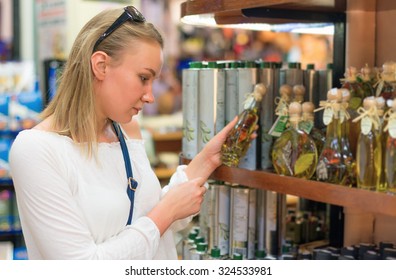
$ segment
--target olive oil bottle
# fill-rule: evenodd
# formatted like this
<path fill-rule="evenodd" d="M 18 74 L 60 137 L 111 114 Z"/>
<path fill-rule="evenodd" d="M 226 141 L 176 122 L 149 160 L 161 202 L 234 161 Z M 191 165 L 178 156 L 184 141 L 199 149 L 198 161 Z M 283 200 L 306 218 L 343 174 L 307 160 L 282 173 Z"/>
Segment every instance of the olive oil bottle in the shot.
<path fill-rule="evenodd" d="M 361 131 L 358 137 L 356 157 L 357 173 L 357 187 L 363 189 L 375 191 L 379 185 L 380 179 L 382 159 L 381 133 L 379 130 L 380 126 L 380 122 L 377 111 L 376 102 L 375 97 L 368 97 L 364 99 L 363 106 L 359 111 L 361 115 L 353 120 L 356 122 L 360 120 Z"/>
<path fill-rule="evenodd" d="M 324 122 L 327 126 L 326 133 L 326 141 L 318 160 L 316 171 L 317 180 L 337 184 L 341 183 L 345 175 L 345 166 L 341 151 L 340 130 L 340 120 L 341 100 L 342 98 L 341 91 L 335 88 L 328 92 L 324 115 Z"/>
<path fill-rule="evenodd" d="M 384 167 L 385 171 L 385 175 L 387 183 L 387 192 L 394 195 L 396 194 L 396 103 L 395 99 L 393 99 L 390 110 L 386 114 L 387 123 L 384 129 L 386 137 L 386 146 L 385 165 Z"/>
<path fill-rule="evenodd" d="M 346 170 L 345 176 L 340 184 L 351 187 L 356 187 L 356 163 L 355 158 L 352 151 L 350 143 L 350 115 L 348 111 L 349 107 L 350 93 L 348 89 L 340 89 L 342 95 L 342 99 L 340 113 L 340 135 L 341 151 Z"/>
<path fill-rule="evenodd" d="M 237 167 L 241 158 L 245 155 L 249 147 L 250 143 L 250 137 L 255 130 L 259 117 L 259 113 L 260 103 L 263 97 L 266 93 L 266 88 L 262 83 L 256 84 L 253 93 L 249 94 L 245 101 L 244 110 L 240 113 L 238 117 L 238 121 L 234 128 L 229 133 L 222 147 L 222 162 L 226 165 L 232 167 Z"/>
<path fill-rule="evenodd" d="M 301 121 L 302 105 L 298 102 L 292 102 L 289 106 L 289 117 L 290 127 L 282 133 L 280 137 L 274 143 L 272 154 L 273 165 L 277 173 L 283 175 L 307 179 L 311 178 L 315 171 L 317 163 L 317 151 L 316 146 L 312 138 L 305 132 L 299 128 L 299 122 Z"/>

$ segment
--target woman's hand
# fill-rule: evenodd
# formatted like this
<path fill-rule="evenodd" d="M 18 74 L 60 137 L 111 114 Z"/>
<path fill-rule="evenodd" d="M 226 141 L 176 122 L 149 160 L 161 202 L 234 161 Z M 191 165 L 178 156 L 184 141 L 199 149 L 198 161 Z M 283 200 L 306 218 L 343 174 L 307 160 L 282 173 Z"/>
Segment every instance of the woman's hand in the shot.
<path fill-rule="evenodd" d="M 158 226 L 161 236 L 174 221 L 185 218 L 198 213 L 200 209 L 206 189 L 207 188 L 203 186 L 207 178 L 198 177 L 183 183 L 173 186 L 163 197 L 160 201 L 147 215 Z"/>
<path fill-rule="evenodd" d="M 229 133 L 232 129 L 237 123 L 239 117 L 236 117 L 230 122 L 218 133 L 208 142 L 200 153 L 190 162 L 185 171 L 188 178 L 195 178 L 199 176 L 207 179 L 214 170 L 222 164 L 221 153 L 221 148 L 227 137 Z M 251 140 L 257 137 L 257 133 L 252 133 Z M 258 127 L 257 125 L 256 131 Z"/>

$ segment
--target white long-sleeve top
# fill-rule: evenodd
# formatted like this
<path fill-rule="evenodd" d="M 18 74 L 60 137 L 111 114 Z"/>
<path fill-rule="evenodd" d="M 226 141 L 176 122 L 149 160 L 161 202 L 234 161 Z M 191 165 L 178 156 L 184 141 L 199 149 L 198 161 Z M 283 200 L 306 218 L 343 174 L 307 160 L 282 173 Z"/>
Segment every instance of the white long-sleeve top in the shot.
<path fill-rule="evenodd" d="M 184 171 L 185 166 L 179 166 L 168 185 L 162 189 L 156 176 L 152 170 L 145 151 L 144 140 L 127 139 L 127 144 L 132 164 L 133 174 L 139 185 L 135 194 L 132 225 L 126 226 L 130 206 L 130 201 L 126 193 L 127 181 L 124 161 L 119 142 L 111 143 L 99 143 L 97 160 L 86 156 L 82 151 L 80 145 L 75 143 L 68 137 L 45 131 L 33 129 L 20 132 L 12 145 L 9 158 L 12 176 L 16 193 L 18 208 L 29 259 L 177 259 L 177 255 L 172 230 L 179 230 L 192 219 L 188 218 L 176 222 L 160 237 L 158 228 L 146 214 L 154 207 L 169 188 L 188 179 Z"/>

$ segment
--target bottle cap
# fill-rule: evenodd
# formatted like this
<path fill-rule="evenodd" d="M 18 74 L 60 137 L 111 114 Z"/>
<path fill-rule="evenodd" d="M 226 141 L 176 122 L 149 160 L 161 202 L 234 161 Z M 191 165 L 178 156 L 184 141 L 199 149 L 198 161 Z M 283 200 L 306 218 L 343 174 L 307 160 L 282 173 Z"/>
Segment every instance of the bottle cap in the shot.
<path fill-rule="evenodd" d="M 266 68 L 271 68 L 272 66 L 270 62 L 268 62 L 262 61 L 260 64 L 260 68 L 263 68 L 261 69 Z"/>
<path fill-rule="evenodd" d="M 201 243 L 205 241 L 205 238 L 202 236 L 196 236 L 194 240 L 195 244 Z"/>
<path fill-rule="evenodd" d="M 213 247 L 211 250 L 211 257 L 216 258 L 220 258 L 220 248 L 216 247 Z"/>
<path fill-rule="evenodd" d="M 217 68 L 217 62 L 215 61 L 209 61 L 207 65 L 207 68 Z"/>
<path fill-rule="evenodd" d="M 302 111 L 302 107 L 301 103 L 297 102 L 291 102 L 289 106 L 289 115 L 290 117 L 295 116 L 300 116 Z"/>
<path fill-rule="evenodd" d="M 260 83 L 259 83 L 255 85 L 253 93 L 254 98 L 258 101 L 261 101 L 263 96 L 266 94 L 267 90 L 266 86 L 264 84 Z"/>
<path fill-rule="evenodd" d="M 188 239 L 192 240 L 196 240 L 195 239 L 198 234 L 197 232 L 192 230 L 192 231 L 189 232 Z"/>
<path fill-rule="evenodd" d="M 346 68 L 346 72 L 344 74 L 345 78 L 350 81 L 355 81 L 356 79 L 357 71 L 356 67 L 351 66 Z"/>
<path fill-rule="evenodd" d="M 315 68 L 315 64 L 307 64 L 306 69 L 309 70 L 314 70 Z"/>
<path fill-rule="evenodd" d="M 197 245 L 196 250 L 200 252 L 205 252 L 207 249 L 208 244 L 205 242 L 199 242 L 201 243 L 197 243 Z"/>
<path fill-rule="evenodd" d="M 310 102 L 308 101 L 303 103 L 302 104 L 302 112 L 305 113 L 313 113 L 315 108 L 313 107 L 315 107 L 313 103 L 314 102 Z"/>
<path fill-rule="evenodd" d="M 297 100 L 301 101 L 302 100 L 306 90 L 304 85 L 297 85 L 293 86 L 293 92 Z"/>
<path fill-rule="evenodd" d="M 189 62 L 189 68 L 202 68 L 202 62 L 198 61 L 191 61 L 193 62 Z"/>
<path fill-rule="evenodd" d="M 327 93 L 327 97 L 328 101 L 333 102 L 340 102 L 342 99 L 342 92 L 336 88 L 331 88 Z"/>
<path fill-rule="evenodd" d="M 262 259 L 266 257 L 266 251 L 264 250 L 257 250 L 255 253 L 256 260 L 257 259 Z"/>
<path fill-rule="evenodd" d="M 233 256 L 233 260 L 242 260 L 243 258 L 242 254 L 236 253 L 234 253 Z"/>
<path fill-rule="evenodd" d="M 343 102 L 349 102 L 351 95 L 349 90 L 345 88 L 340 88 L 342 89 L 338 89 L 341 91 L 342 101 Z"/>
<path fill-rule="evenodd" d="M 289 100 L 292 94 L 293 90 L 291 86 L 287 84 L 283 84 L 285 85 L 280 86 L 279 91 L 281 97 L 286 100 Z"/>
<path fill-rule="evenodd" d="M 363 100 L 363 107 L 367 110 L 374 106 L 376 106 L 376 102 L 375 97 L 371 96 L 367 97 Z"/>

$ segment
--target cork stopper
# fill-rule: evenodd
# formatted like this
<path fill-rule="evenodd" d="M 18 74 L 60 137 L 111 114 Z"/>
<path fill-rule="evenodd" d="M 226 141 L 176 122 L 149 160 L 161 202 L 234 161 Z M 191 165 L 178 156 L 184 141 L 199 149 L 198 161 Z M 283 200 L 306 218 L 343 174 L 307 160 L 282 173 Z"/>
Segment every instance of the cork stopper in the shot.
<path fill-rule="evenodd" d="M 329 102 L 338 102 L 342 101 L 342 91 L 341 91 L 337 88 L 333 88 L 329 90 L 327 94 L 327 98 Z"/>
<path fill-rule="evenodd" d="M 279 91 L 281 98 L 286 100 L 290 100 L 291 94 L 292 96 L 293 91 L 292 87 L 289 85 L 285 84 L 281 86 L 280 85 Z"/>
<path fill-rule="evenodd" d="M 349 102 L 349 101 L 351 97 L 350 91 L 349 90 L 345 88 L 342 88 L 338 90 L 341 91 L 342 101 L 343 102 Z"/>
<path fill-rule="evenodd" d="M 382 69 L 381 77 L 384 81 L 391 82 L 395 81 L 396 79 L 396 63 L 392 61 L 388 61 L 383 64 Z"/>
<path fill-rule="evenodd" d="M 305 113 L 313 113 L 314 111 L 314 104 L 311 102 L 304 102 L 302 105 L 302 112 Z"/>
<path fill-rule="evenodd" d="M 264 95 L 266 94 L 267 90 L 266 86 L 264 84 L 260 83 L 259 83 L 255 85 L 253 93 L 254 97 L 257 101 L 261 101 Z"/>
<path fill-rule="evenodd" d="M 370 97 L 366 97 L 363 102 L 363 107 L 367 110 L 374 106 L 376 106 L 376 101 L 375 97 L 371 96 Z"/>
<path fill-rule="evenodd" d="M 289 106 L 289 116 L 292 117 L 297 117 L 301 115 L 302 111 L 302 107 L 301 103 L 297 102 L 291 102 Z"/>
<path fill-rule="evenodd" d="M 293 87 L 293 91 L 295 98 L 296 101 L 302 102 L 304 99 L 305 92 L 306 90 L 304 86 L 305 85 L 296 85 L 294 86 Z"/>
<path fill-rule="evenodd" d="M 346 71 L 344 75 L 347 80 L 354 81 L 356 80 L 357 71 L 356 67 L 351 66 L 347 68 L 346 67 Z"/>
<path fill-rule="evenodd" d="M 361 70 L 361 75 L 362 73 L 363 80 L 368 81 L 371 79 L 371 75 L 372 73 L 371 69 L 368 65 L 367 63 Z"/>

